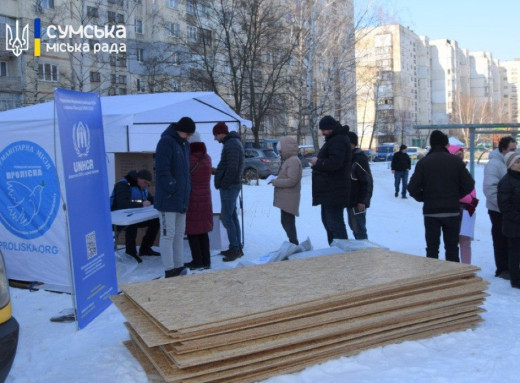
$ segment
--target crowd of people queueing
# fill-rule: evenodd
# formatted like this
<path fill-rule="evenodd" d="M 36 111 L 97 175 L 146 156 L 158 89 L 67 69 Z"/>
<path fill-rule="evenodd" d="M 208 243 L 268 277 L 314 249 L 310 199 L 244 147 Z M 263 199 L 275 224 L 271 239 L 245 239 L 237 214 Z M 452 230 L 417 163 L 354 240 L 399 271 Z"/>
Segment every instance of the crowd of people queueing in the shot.
<path fill-rule="evenodd" d="M 126 227 L 126 252 L 140 263 L 142 255 L 161 255 L 167 278 L 186 274 L 191 269 L 207 269 L 211 267 L 209 233 L 213 228 L 213 215 L 210 182 L 214 174 L 214 186 L 220 192 L 221 219 L 229 240 L 229 249 L 221 251 L 224 262 L 232 262 L 243 255 L 240 226 L 237 210 L 237 201 L 241 188 L 244 152 L 239 134 L 229 130 L 224 122 L 217 123 L 213 128 L 214 139 L 223 145 L 220 160 L 216 168 L 212 167 L 212 162 L 191 118 L 185 117 L 170 125 L 162 134 L 156 148 L 155 163 L 156 193 L 155 198 L 147 191 L 153 179 L 151 172 L 145 169 L 131 172 L 114 185 L 112 210 L 153 205 L 159 212 L 159 218 Z M 442 232 L 446 260 L 471 264 L 471 245 L 476 217 L 475 210 L 478 203 L 474 181 L 466 167 L 463 147 L 449 144 L 448 136 L 436 129 L 430 136 L 430 152 L 417 163 L 409 183 L 408 178 L 411 164 L 406 145 L 402 144 L 393 157 L 391 167 L 395 180 L 395 197 L 406 198 L 407 191 L 415 200 L 423 203 L 423 209 L 427 258 L 439 258 L 440 237 Z M 356 239 L 368 239 L 366 217 L 373 191 L 373 180 L 367 157 L 358 146 L 358 136 L 346 125 L 342 125 L 331 116 L 325 116 L 318 123 L 325 140 L 316 157 L 308 159 L 312 166 L 312 205 L 321 207 L 321 217 L 329 245 L 336 239 L 348 239 L 344 215 L 346 208 L 348 224 Z M 520 288 L 520 155 L 516 150 L 516 142 L 513 137 L 502 137 L 497 149 L 492 152 L 484 173 L 484 192 L 491 223 L 497 277 L 510 279 L 512 287 Z M 302 164 L 298 157 L 298 144 L 294 137 L 285 136 L 280 139 L 279 148 L 282 164 L 277 177 L 268 182 L 274 187 L 273 206 L 280 208 L 280 221 L 290 243 L 299 244 L 295 220 L 299 215 L 302 172 Z M 193 260 L 184 265 L 183 252 L 183 235 L 187 236 Z M 136 233 L 139 226 L 147 229 L 138 253 L 136 249 Z M 152 243 L 160 231 L 160 253 L 153 250 Z"/>

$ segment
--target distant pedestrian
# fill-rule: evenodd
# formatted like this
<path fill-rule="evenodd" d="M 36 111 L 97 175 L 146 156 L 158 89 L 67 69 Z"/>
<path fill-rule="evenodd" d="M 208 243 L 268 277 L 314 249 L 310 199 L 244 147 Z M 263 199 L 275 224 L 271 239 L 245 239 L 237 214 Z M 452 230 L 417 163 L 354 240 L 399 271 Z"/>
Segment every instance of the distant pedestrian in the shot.
<path fill-rule="evenodd" d="M 520 288 L 520 153 L 514 152 L 508 152 L 505 157 L 505 162 L 508 170 L 506 175 L 502 178 L 497 187 L 498 191 L 497 199 L 499 208 L 502 214 L 503 218 L 502 232 L 507 239 L 508 251 L 508 262 L 511 286 L 515 288 Z"/>
<path fill-rule="evenodd" d="M 348 239 L 344 218 L 344 210 L 350 197 L 350 187 L 351 153 L 350 143 L 347 135 L 348 127 L 343 127 L 331 116 L 324 116 L 319 123 L 319 128 L 325 137 L 325 143 L 320 150 L 317 157 L 313 157 L 308 160 L 312 165 L 312 206 L 321 205 L 321 218 L 327 234 L 329 246 L 334 239 Z"/>
<path fill-rule="evenodd" d="M 350 198 L 347 207 L 349 228 L 353 231 L 355 239 L 368 239 L 366 224 L 366 212 L 369 207 L 373 189 L 373 179 L 369 165 L 368 158 L 362 150 L 357 147 L 358 143 L 358 137 L 356 133 L 348 131 L 348 135 L 352 151 L 352 161 L 350 177 Z"/>
<path fill-rule="evenodd" d="M 460 199 L 461 209 L 461 226 L 459 236 L 460 257 L 461 263 L 467 264 L 471 264 L 472 251 L 471 244 L 474 234 L 474 230 L 476 218 L 476 211 L 475 211 L 479 201 L 476 197 L 476 189 L 474 189 L 468 194 Z M 462 147 L 455 145 L 450 145 L 448 149 L 450 153 L 456 155 L 464 161 L 464 150 Z"/>
<path fill-rule="evenodd" d="M 281 223 L 287 235 L 290 242 L 296 245 L 299 245 L 295 221 L 295 217 L 299 215 L 299 210 L 302 174 L 302 164 L 298 156 L 298 144 L 294 137 L 285 136 L 280 139 L 279 144 L 279 149 L 283 162 L 279 171 L 277 178 L 270 182 L 274 187 L 274 198 L 273 205 L 281 209 Z"/>
<path fill-rule="evenodd" d="M 215 171 L 214 183 L 216 189 L 220 190 L 221 208 L 221 220 L 227 232 L 229 243 L 229 249 L 221 251 L 220 254 L 224 256 L 223 261 L 228 262 L 235 260 L 243 255 L 240 224 L 238 219 L 237 208 L 237 202 L 241 187 L 242 175 L 244 160 L 244 150 L 238 133 L 234 131 L 229 132 L 228 126 L 223 122 L 219 122 L 213 128 L 214 139 L 223 145 L 220 161 Z"/>
<path fill-rule="evenodd" d="M 449 144 L 448 136 L 438 130 L 431 132 L 430 141 L 431 151 L 418 162 L 408 185 L 408 190 L 411 196 L 418 201 L 423 203 L 423 209 L 426 245 L 426 255 L 430 258 L 438 258 L 439 252 L 441 230 L 442 230 L 445 249 L 445 257 L 447 261 L 459 262 L 459 247 L 458 249 L 461 218 L 460 205 L 459 200 L 474 189 L 474 181 L 463 162 L 457 157 L 449 153 L 447 149 Z"/>
<path fill-rule="evenodd" d="M 517 148 L 517 144 L 514 138 L 510 136 L 501 137 L 497 148 L 489 153 L 489 160 L 484 169 L 483 186 L 483 191 L 486 198 L 486 205 L 491 222 L 491 229 L 496 269 L 495 276 L 505 279 L 510 279 L 508 263 L 507 239 L 503 234 L 502 226 L 503 218 L 498 206 L 497 197 L 497 188 L 500 181 L 507 173 L 504 156 L 509 152 L 515 152 Z"/>
<path fill-rule="evenodd" d="M 398 197 L 401 184 L 401 194 L 403 199 L 407 199 L 406 193 L 407 189 L 409 172 L 411 169 L 411 161 L 409 156 L 407 153 L 407 146 L 403 144 L 400 147 L 398 152 L 394 153 L 391 163 L 391 169 L 394 176 L 395 193 L 395 197 Z"/>
<path fill-rule="evenodd" d="M 210 186 L 212 171 L 211 157 L 208 155 L 205 143 L 200 141 L 200 136 L 196 133 L 190 140 L 190 170 L 192 190 L 189 199 L 189 203 L 186 218 L 186 233 L 192 257 L 192 261 L 185 265 L 191 269 L 209 269 L 211 266 L 209 232 L 213 230 L 213 216 L 211 190 Z"/>
<path fill-rule="evenodd" d="M 155 208 L 159 211 L 161 231 L 160 243 L 161 255 L 165 271 L 166 278 L 184 275 L 190 271 L 184 266 L 183 243 L 186 221 L 186 216 L 191 188 L 189 165 L 190 148 L 187 140 L 195 131 L 195 124 L 191 118 L 183 117 L 178 122 L 170 124 L 167 129 L 163 132 L 157 145 L 155 157 L 156 179 L 156 189 Z"/>

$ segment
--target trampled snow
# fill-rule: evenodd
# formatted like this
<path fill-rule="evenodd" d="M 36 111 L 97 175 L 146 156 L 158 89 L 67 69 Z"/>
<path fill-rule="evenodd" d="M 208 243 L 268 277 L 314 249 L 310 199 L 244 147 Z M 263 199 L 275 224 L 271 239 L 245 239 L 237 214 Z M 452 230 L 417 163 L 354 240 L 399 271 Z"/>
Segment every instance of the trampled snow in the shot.
<path fill-rule="evenodd" d="M 482 269 L 479 275 L 490 283 L 482 322 L 473 330 L 451 333 L 427 339 L 405 342 L 367 350 L 351 357 L 344 357 L 313 366 L 296 373 L 269 378 L 265 383 L 352 382 L 360 383 L 371 382 L 394 383 L 410 382 L 467 383 L 516 382 L 519 376 L 520 344 L 518 340 L 520 329 L 520 290 L 512 289 L 508 281 L 494 277 L 495 269 L 489 220 L 482 191 L 483 165 L 475 165 L 477 196 L 481 201 L 477 209 L 477 216 L 472 263 Z M 75 323 L 52 323 L 49 319 L 72 306 L 71 296 L 41 290 L 32 292 L 22 289 L 10 288 L 14 314 L 20 325 L 20 337 L 17 355 L 7 382 L 14 383 L 108 382 L 133 383 L 147 382 L 147 378 L 140 365 L 124 347 L 123 341 L 130 339 L 122 315 L 113 304 L 82 331 L 77 331 Z M 375 179 L 374 195 L 367 216 L 368 235 L 370 240 L 392 250 L 425 257 L 425 243 L 421 204 L 410 198 L 404 199 L 394 197 L 393 177 L 387 163 L 372 163 L 371 168 Z M 272 186 L 261 180 L 259 185 L 244 185 L 245 246 L 243 259 L 254 260 L 280 247 L 286 237 L 280 223 L 280 211 L 272 206 L 273 193 Z M 315 250 L 328 247 L 326 236 L 320 217 L 320 207 L 311 207 L 311 184 L 310 169 L 305 169 L 302 184 L 302 197 L 297 225 L 300 242 L 309 237 Z M 124 255 L 118 254 L 124 282 L 151 279 L 163 273 L 160 257 L 146 257 L 143 263 L 138 265 Z M 221 256 L 212 255 L 212 265 L 214 269 L 233 267 L 238 261 L 226 264 L 221 261 Z M 441 248 L 441 260 L 445 256 Z"/>

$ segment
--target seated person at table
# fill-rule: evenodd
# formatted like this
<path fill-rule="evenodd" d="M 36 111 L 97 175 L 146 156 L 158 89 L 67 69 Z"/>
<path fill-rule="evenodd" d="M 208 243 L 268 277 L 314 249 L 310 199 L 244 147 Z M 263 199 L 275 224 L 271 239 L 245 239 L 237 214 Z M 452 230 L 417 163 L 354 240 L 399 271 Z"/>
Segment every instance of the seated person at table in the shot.
<path fill-rule="evenodd" d="M 111 210 L 118 210 L 132 208 L 137 208 L 151 206 L 153 203 L 153 196 L 149 193 L 148 189 L 152 181 L 152 175 L 150 171 L 143 169 L 138 172 L 134 170 L 129 172 L 125 177 L 115 184 L 113 194 L 113 200 Z M 142 262 L 141 256 L 146 256 L 151 255 L 158 256 L 161 254 L 151 249 L 160 228 L 159 219 L 153 219 L 127 226 L 125 231 L 126 247 L 126 253 L 136 259 L 138 263 Z M 138 255 L 136 248 L 136 241 L 137 231 L 138 227 L 147 228 L 146 233 L 142 240 Z"/>

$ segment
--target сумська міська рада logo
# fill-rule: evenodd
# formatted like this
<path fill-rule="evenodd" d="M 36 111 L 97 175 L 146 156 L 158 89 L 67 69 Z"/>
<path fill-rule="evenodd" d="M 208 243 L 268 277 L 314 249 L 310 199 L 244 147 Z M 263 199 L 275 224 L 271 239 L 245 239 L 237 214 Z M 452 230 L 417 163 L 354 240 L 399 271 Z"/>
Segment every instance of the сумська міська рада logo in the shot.
<path fill-rule="evenodd" d="M 24 239 L 30 239 L 39 237 L 49 230 L 56 217 L 60 201 L 60 192 L 56 168 L 51 158 L 42 147 L 33 142 L 25 141 L 18 141 L 12 143 L 0 152 L 0 222 L 13 234 Z"/>
<path fill-rule="evenodd" d="M 17 57 L 21 55 L 23 51 L 29 50 L 29 25 L 25 25 L 22 30 L 21 35 L 19 29 L 19 22 L 17 19 L 16 21 L 14 33 L 10 25 L 6 24 L 6 50 L 10 51 Z"/>

